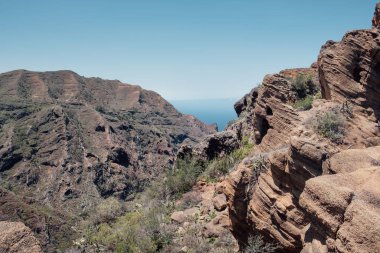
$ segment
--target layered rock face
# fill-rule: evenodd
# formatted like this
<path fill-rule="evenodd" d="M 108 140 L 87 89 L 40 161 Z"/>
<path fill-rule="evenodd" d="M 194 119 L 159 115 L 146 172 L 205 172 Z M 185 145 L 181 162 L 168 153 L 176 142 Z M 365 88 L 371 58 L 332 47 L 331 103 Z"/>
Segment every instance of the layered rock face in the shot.
<path fill-rule="evenodd" d="M 340 42 L 329 42 L 322 47 L 317 63 L 308 69 L 285 70 L 278 74 L 265 76 L 261 86 L 254 89 L 235 104 L 235 109 L 240 118 L 226 130 L 231 137 L 235 135 L 238 142 L 247 137 L 256 144 L 250 153 L 218 187 L 224 192 L 227 201 L 231 230 L 241 247 L 245 247 L 248 237 L 257 234 L 264 235 L 267 241 L 274 241 L 280 244 L 283 252 L 317 253 L 322 252 L 376 252 L 380 251 L 379 238 L 380 203 L 379 180 L 380 128 L 378 123 L 380 112 L 380 86 L 378 50 L 380 41 L 380 33 L 377 27 L 377 15 L 375 15 L 374 28 L 370 30 L 360 30 L 347 33 Z M 314 81 L 320 85 L 322 98 L 314 101 L 310 110 L 302 111 L 293 108 L 294 96 L 290 81 L 300 73 L 312 75 Z M 315 122 L 328 112 L 334 112 L 341 117 L 344 127 L 344 137 L 338 142 L 331 141 L 316 131 Z M 208 137 L 202 145 L 188 150 L 195 156 L 200 147 L 208 147 L 212 137 Z M 222 152 L 230 150 L 232 146 Z"/>
<path fill-rule="evenodd" d="M 369 120 L 377 122 L 380 118 L 379 112 L 380 108 L 379 86 L 380 59 L 379 49 L 380 43 L 379 30 L 376 28 L 371 30 L 367 30 L 355 31 L 347 33 L 339 43 L 330 41 L 323 46 L 318 59 L 319 71 L 322 93 L 323 98 L 336 101 L 343 102 L 347 100 L 352 103 L 361 107 L 361 111 Z"/>
<path fill-rule="evenodd" d="M 0 171 L 2 192 L 15 192 L 21 197 L 20 202 L 27 201 L 35 203 L 42 203 L 51 209 L 61 210 L 77 217 L 90 211 L 99 199 L 114 196 L 124 199 L 130 198 L 137 192 L 142 190 L 148 181 L 171 166 L 180 144 L 197 142 L 206 135 L 215 132 L 214 127 L 207 126 L 192 116 L 180 114 L 174 107 L 154 92 L 145 90 L 138 86 L 125 84 L 118 81 L 103 80 L 99 78 L 85 78 L 70 71 L 44 72 L 33 72 L 21 70 L 0 74 Z M 3 209 L 3 217 L 18 217 Z"/>
<path fill-rule="evenodd" d="M 380 248 L 380 190 L 378 186 L 380 181 L 380 146 L 363 149 L 353 149 L 343 151 L 333 156 L 329 161 L 328 170 L 335 175 L 328 174 L 308 180 L 303 191 L 300 198 L 300 204 L 307 213 L 311 221 L 310 226 L 305 235 L 304 241 L 305 245 L 302 252 L 345 252 L 377 252 Z"/>
<path fill-rule="evenodd" d="M 283 70 L 279 74 L 267 75 L 263 81 L 261 87 L 254 89 L 235 104 L 235 109 L 239 117 L 238 121 L 228 128 L 237 133 L 240 139 L 244 136 L 249 136 L 252 141 L 258 145 L 258 149 L 262 151 L 272 150 L 284 144 L 284 140 L 288 139 L 290 134 L 300 122 L 300 118 L 296 111 L 288 104 L 294 100 L 295 93 L 291 90 L 290 80 L 300 74 L 311 75 L 317 83 L 318 78 L 316 74 L 317 70 L 314 68 L 306 68 L 302 69 Z"/>

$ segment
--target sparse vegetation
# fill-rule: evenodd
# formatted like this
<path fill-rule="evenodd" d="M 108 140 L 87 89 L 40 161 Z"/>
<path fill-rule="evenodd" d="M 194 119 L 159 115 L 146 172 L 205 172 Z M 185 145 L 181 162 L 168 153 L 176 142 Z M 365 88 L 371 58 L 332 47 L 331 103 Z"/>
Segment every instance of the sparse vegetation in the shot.
<path fill-rule="evenodd" d="M 248 141 L 250 140 L 246 137 L 244 137 L 240 148 L 235 150 L 231 153 L 230 154 L 220 158 L 215 159 L 209 162 L 206 168 L 204 173 L 202 174 L 205 178 L 205 179 L 209 181 L 213 181 L 217 180 L 220 176 L 226 175 L 233 167 L 247 156 L 251 151 L 253 147 L 253 144 Z"/>
<path fill-rule="evenodd" d="M 21 127 L 16 127 L 14 130 L 14 137 L 12 141 L 15 148 L 15 149 L 14 153 L 20 155 L 25 158 L 31 158 L 32 156 L 36 151 L 36 141 L 35 136 L 32 136 L 30 129 L 26 126 L 19 126 Z"/>
<path fill-rule="evenodd" d="M 97 105 L 95 108 L 95 110 L 101 113 L 105 114 L 106 112 L 106 111 L 105 107 L 101 106 L 102 105 Z"/>
<path fill-rule="evenodd" d="M 95 209 L 95 210 L 88 220 L 93 224 L 108 223 L 113 221 L 118 217 L 120 216 L 126 211 L 124 206 L 115 198 L 113 197 L 109 197 L 111 198 L 106 199 L 99 204 Z"/>
<path fill-rule="evenodd" d="M 322 99 L 322 94 L 320 90 L 315 94 L 314 98 L 317 99 Z"/>
<path fill-rule="evenodd" d="M 340 111 L 341 112 L 345 115 L 350 118 L 353 118 L 354 114 L 353 116 L 353 107 L 352 103 L 348 100 L 346 100 L 342 105 Z"/>
<path fill-rule="evenodd" d="M 316 133 L 317 133 L 323 137 L 327 138 L 333 142 L 337 143 L 341 143 L 344 136 L 345 130 L 345 125 L 344 118 L 340 112 L 339 112 L 336 107 L 335 109 L 322 113 L 324 114 L 317 115 L 313 121 L 312 120 L 312 125 Z"/>
<path fill-rule="evenodd" d="M 86 223 L 82 224 L 84 232 L 83 237 L 75 241 L 76 247 L 80 249 L 86 248 L 90 248 L 97 252 L 101 251 L 112 252 L 129 252 L 133 253 L 148 252 L 158 252 L 165 246 L 170 244 L 176 228 L 170 223 L 169 215 L 173 209 L 168 203 L 149 194 L 149 190 L 154 190 L 152 185 L 143 195 L 139 197 L 136 201 L 141 201 L 145 205 L 141 205 L 136 202 L 130 202 L 128 205 L 129 209 L 125 210 L 122 204 L 118 200 L 111 198 L 105 201 L 95 208 L 94 213 L 88 218 Z M 127 212 L 121 215 L 125 211 Z"/>
<path fill-rule="evenodd" d="M 176 166 L 174 170 L 169 172 L 167 178 L 166 185 L 170 195 L 174 195 L 178 196 L 190 190 L 195 183 L 196 183 L 200 176 L 204 177 L 206 180 L 213 181 L 226 174 L 239 162 L 250 153 L 254 145 L 249 142 L 248 138 L 243 138 L 241 147 L 235 150 L 231 153 L 222 157 L 214 159 L 211 161 L 206 162 L 204 161 L 197 161 L 193 159 L 189 158 L 182 159 L 178 159 Z"/>
<path fill-rule="evenodd" d="M 206 162 L 196 161 L 190 158 L 184 159 L 177 159 L 176 165 L 174 170 L 170 171 L 167 176 L 167 179 L 165 183 L 170 195 L 174 195 L 178 197 L 180 195 L 190 190 L 195 183 L 196 183 L 199 176 L 204 171 L 206 166 Z"/>
<path fill-rule="evenodd" d="M 18 84 L 17 88 L 17 92 L 20 97 L 24 99 L 28 99 L 30 96 L 31 95 L 30 92 L 31 89 L 30 84 L 27 83 L 21 80 Z"/>
<path fill-rule="evenodd" d="M 58 99 L 61 95 L 62 97 L 64 90 L 63 92 L 63 88 L 62 85 L 51 83 L 52 84 L 48 85 L 48 92 L 49 96 L 55 99 Z"/>
<path fill-rule="evenodd" d="M 96 207 L 82 230 L 87 231 L 75 243 L 77 249 L 92 248 L 96 251 L 127 252 L 176 252 L 183 247 L 188 248 L 189 252 L 231 252 L 234 240 L 226 235 L 226 238 L 205 238 L 202 234 L 202 225 L 195 221 L 181 235 L 181 241 L 173 241 L 179 232 L 179 226 L 172 223 L 169 216 L 175 209 L 177 197 L 190 190 L 200 177 L 216 177 L 226 173 L 238 162 L 248 155 L 253 145 L 244 137 L 241 147 L 221 159 L 215 159 L 210 162 L 198 162 L 193 159 L 177 159 L 176 169 L 168 173 L 165 180 L 155 180 L 145 192 L 138 195 L 134 201 L 128 204 L 129 210 L 120 216 L 121 212 L 125 211 L 116 199 L 110 198 Z M 184 209 L 193 207 L 202 200 L 200 196 L 193 193 L 184 194 L 179 207 Z M 211 220 L 217 216 L 214 210 L 205 219 Z M 144 203 L 143 206 L 136 203 Z"/>
<path fill-rule="evenodd" d="M 279 249 L 280 248 L 278 244 L 272 243 L 266 243 L 261 235 L 257 235 L 253 236 L 250 236 L 248 240 L 248 242 L 245 249 L 244 248 L 244 253 L 272 253 Z"/>

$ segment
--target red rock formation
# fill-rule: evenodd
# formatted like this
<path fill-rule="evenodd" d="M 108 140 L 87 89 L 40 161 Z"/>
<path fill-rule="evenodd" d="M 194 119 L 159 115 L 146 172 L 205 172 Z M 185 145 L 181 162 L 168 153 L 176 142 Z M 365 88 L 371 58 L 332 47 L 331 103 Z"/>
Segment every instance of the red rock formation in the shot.
<path fill-rule="evenodd" d="M 314 178 L 306 182 L 306 186 L 300 198 L 300 205 L 304 208 L 311 220 L 310 227 L 305 233 L 304 242 L 305 246 L 303 252 L 317 252 L 317 247 L 322 252 L 375 252 L 380 249 L 380 193 L 378 185 L 380 180 L 380 146 L 364 149 L 343 151 L 334 156 L 330 160 L 329 171 L 333 172 L 333 175 L 326 175 Z"/>
<path fill-rule="evenodd" d="M 380 57 L 378 53 L 378 49 L 380 45 L 380 32 L 377 30 L 359 30 L 347 33 L 340 43 L 328 41 L 322 48 L 318 61 L 320 78 L 323 98 L 335 100 L 341 102 L 348 101 L 363 108 L 363 113 L 371 120 L 375 121 L 379 119 L 380 90 L 379 85 L 380 79 L 379 75 Z"/>
<path fill-rule="evenodd" d="M 243 249 L 249 235 L 257 233 L 264 235 L 266 240 L 279 242 L 284 252 L 301 252 L 305 253 L 330 252 L 379 252 L 380 218 L 380 193 L 377 186 L 379 179 L 380 130 L 378 122 L 380 118 L 380 59 L 378 53 L 380 34 L 377 29 L 348 32 L 340 42 L 329 42 L 324 45 L 318 58 L 318 68 L 298 70 L 287 70 L 275 75 L 265 76 L 262 86 L 253 90 L 234 105 L 240 118 L 227 129 L 237 134 L 239 140 L 246 136 L 256 143 L 251 153 L 227 178 L 220 186 L 226 196 L 232 232 L 239 241 Z M 297 111 L 290 106 L 293 100 L 290 82 L 286 77 L 294 78 L 299 71 L 318 75 L 315 81 L 320 83 L 323 100 L 315 100 L 310 111 Z M 314 132 L 312 125 L 318 115 L 323 114 L 327 111 L 336 111 L 341 114 L 345 129 L 344 137 L 340 143 L 335 143 Z M 258 159 L 263 159 L 265 163 L 258 166 Z"/>

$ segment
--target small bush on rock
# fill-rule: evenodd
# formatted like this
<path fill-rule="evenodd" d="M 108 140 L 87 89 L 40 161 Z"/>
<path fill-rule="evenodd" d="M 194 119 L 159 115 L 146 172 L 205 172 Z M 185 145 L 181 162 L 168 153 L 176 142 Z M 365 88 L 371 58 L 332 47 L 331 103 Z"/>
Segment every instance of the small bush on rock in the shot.
<path fill-rule="evenodd" d="M 248 242 L 244 251 L 244 253 L 272 253 L 279 249 L 280 248 L 279 245 L 278 245 L 274 243 L 265 243 L 262 236 L 260 235 L 255 235 L 257 236 L 253 236 L 249 237 Z"/>
<path fill-rule="evenodd" d="M 308 110 L 312 108 L 312 103 L 314 99 L 314 97 L 310 95 L 309 95 L 304 98 L 299 100 L 298 100 L 291 105 L 296 109 L 303 110 Z"/>
<path fill-rule="evenodd" d="M 308 110 L 312 108 L 312 103 L 314 99 L 320 98 L 319 86 L 313 81 L 313 79 L 312 75 L 300 74 L 298 74 L 296 78 L 292 80 L 291 81 L 291 88 L 295 95 L 295 101 L 291 104 L 295 109 L 302 110 Z"/>
<path fill-rule="evenodd" d="M 298 74 L 295 79 L 291 82 L 292 89 L 296 94 L 299 99 L 305 98 L 307 95 L 311 94 L 315 94 L 318 92 L 319 88 L 315 83 L 313 80 L 311 75 L 302 74 Z"/>
<path fill-rule="evenodd" d="M 330 139 L 333 142 L 337 143 L 341 143 L 344 136 L 345 131 L 345 127 L 344 118 L 341 114 L 341 113 L 336 110 L 331 110 L 333 111 L 327 111 L 320 115 L 317 115 L 315 119 L 313 120 L 312 125 L 316 133 L 317 133 L 323 137 Z"/>

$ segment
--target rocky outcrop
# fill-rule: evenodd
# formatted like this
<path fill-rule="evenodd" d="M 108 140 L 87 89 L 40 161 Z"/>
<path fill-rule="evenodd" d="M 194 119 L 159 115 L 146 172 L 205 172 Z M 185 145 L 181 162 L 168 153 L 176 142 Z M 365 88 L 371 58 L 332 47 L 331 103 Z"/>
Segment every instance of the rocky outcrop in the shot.
<path fill-rule="evenodd" d="M 235 109 L 239 117 L 236 123 L 230 126 L 228 129 L 236 132 L 239 138 L 248 137 L 258 145 L 258 150 L 265 151 L 271 150 L 283 145 L 284 141 L 289 139 L 290 134 L 295 128 L 300 121 L 298 113 L 288 104 L 295 100 L 291 85 L 291 79 L 300 74 L 309 75 L 313 76 L 317 83 L 317 73 L 315 68 L 300 69 L 286 70 L 282 71 L 278 74 L 272 75 L 267 75 L 264 79 L 261 87 L 254 89 L 235 104 Z"/>
<path fill-rule="evenodd" d="M 372 20 L 372 27 L 374 28 L 379 27 L 380 23 L 380 3 L 377 3 L 375 9 L 374 16 Z"/>
<path fill-rule="evenodd" d="M 67 244 L 74 240 L 76 232 L 73 227 L 78 220 L 78 218 L 69 213 L 57 209 L 37 202 L 32 198 L 25 196 L 17 195 L 11 191 L 12 185 L 7 183 L 6 186 L 9 190 L 0 187 L 0 222 L 13 221 L 18 221 L 14 224 L 22 223 L 32 230 L 33 234 L 38 240 L 45 252 L 54 252 L 58 249 L 67 246 Z"/>
<path fill-rule="evenodd" d="M 179 158 L 184 159 L 188 157 L 195 157 L 200 160 L 211 160 L 228 154 L 239 147 L 239 139 L 237 135 L 234 131 L 225 131 L 217 133 L 208 136 L 198 144 L 193 147 L 192 145 L 182 145 L 176 156 Z"/>
<path fill-rule="evenodd" d="M 274 241 L 281 245 L 281 252 L 301 252 L 305 253 L 334 252 L 376 252 L 380 249 L 379 238 L 380 194 L 376 185 L 379 179 L 380 130 L 379 126 L 380 104 L 380 82 L 378 64 L 378 51 L 380 40 L 378 28 L 370 30 L 360 30 L 347 33 L 340 42 L 328 42 L 322 47 L 317 63 L 308 69 L 285 70 L 278 74 L 265 76 L 261 86 L 254 89 L 235 104 L 235 109 L 240 118 L 226 130 L 235 133 L 240 141 L 247 137 L 256 144 L 250 153 L 219 186 L 226 197 L 232 233 L 239 242 L 241 249 L 245 247 L 249 236 L 259 233 L 269 242 Z M 310 110 L 302 111 L 293 108 L 294 96 L 290 82 L 300 73 L 312 75 L 315 83 L 320 84 L 322 98 L 314 101 Z M 334 112 L 339 116 L 345 129 L 341 142 L 331 141 L 315 130 L 316 121 L 327 112 Z"/>
<path fill-rule="evenodd" d="M 224 183 L 224 193 L 226 194 L 230 211 L 230 216 L 233 223 L 233 231 L 240 241 L 245 242 L 250 233 L 259 232 L 280 243 L 287 252 L 299 252 L 302 247 L 302 236 L 303 230 L 308 224 L 308 218 L 303 211 L 299 204 L 299 197 L 308 179 L 318 176 L 322 174 L 322 163 L 328 158 L 328 152 L 321 146 L 300 138 L 292 138 L 290 142 L 290 146 L 265 154 L 266 163 L 261 169 L 254 165 L 258 158 L 246 159 L 228 178 Z"/>
<path fill-rule="evenodd" d="M 341 42 L 336 42 L 328 41 L 322 48 L 318 59 L 319 71 L 319 76 L 321 84 L 322 96 L 325 99 L 338 101 L 342 103 L 346 101 L 356 106 L 360 107 L 354 112 L 357 114 L 364 114 L 369 121 L 377 122 L 380 118 L 379 111 L 380 113 L 380 78 L 379 74 L 380 68 L 380 54 L 378 54 L 380 43 L 380 32 L 377 28 L 370 30 L 358 30 L 347 33 L 343 38 Z"/>
<path fill-rule="evenodd" d="M 6 222 L 0 221 L 0 252 L 9 253 L 41 253 L 43 252 L 41 248 L 37 239 L 33 235 L 32 231 L 21 222 Z"/>
<path fill-rule="evenodd" d="M 378 187 L 378 183 L 380 179 L 380 169 L 379 165 L 380 151 L 380 146 L 366 149 L 342 151 L 330 159 L 329 171 L 335 173 L 331 175 L 328 174 L 314 178 L 306 182 L 306 186 L 300 197 L 300 204 L 305 210 L 310 218 L 311 223 L 305 233 L 304 240 L 305 246 L 302 252 L 373 252 L 380 249 L 380 192 Z"/>

